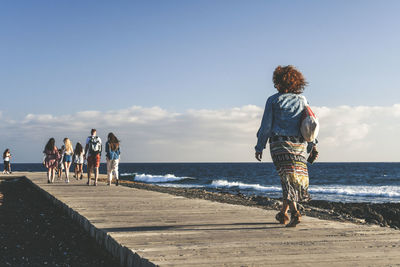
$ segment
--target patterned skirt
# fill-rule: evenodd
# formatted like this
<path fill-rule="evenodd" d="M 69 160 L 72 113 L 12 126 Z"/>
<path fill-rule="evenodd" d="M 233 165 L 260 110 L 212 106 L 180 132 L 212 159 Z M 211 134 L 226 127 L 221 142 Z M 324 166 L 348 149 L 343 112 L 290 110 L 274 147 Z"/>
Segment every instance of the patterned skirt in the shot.
<path fill-rule="evenodd" d="M 307 143 L 297 138 L 273 138 L 270 143 L 270 151 L 273 162 L 280 177 L 281 181 L 283 195 L 283 199 L 292 202 L 304 202 L 311 199 L 308 191 L 309 181 L 306 157 L 307 153 L 306 151 Z"/>

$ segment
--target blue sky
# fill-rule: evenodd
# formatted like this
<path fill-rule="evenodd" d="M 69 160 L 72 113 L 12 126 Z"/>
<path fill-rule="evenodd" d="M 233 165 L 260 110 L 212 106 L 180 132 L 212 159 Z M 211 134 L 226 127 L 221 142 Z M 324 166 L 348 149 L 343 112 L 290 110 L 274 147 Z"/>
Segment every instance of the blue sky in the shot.
<path fill-rule="evenodd" d="M 107 112 L 128 109 L 135 105 L 145 108 L 158 107 L 169 113 L 188 117 L 188 110 L 231 110 L 251 105 L 262 107 L 267 97 L 274 92 L 271 79 L 274 68 L 278 65 L 293 64 L 301 70 L 309 81 L 305 94 L 312 105 L 333 110 L 343 105 L 352 107 L 367 106 L 391 107 L 399 102 L 398 64 L 400 57 L 399 16 L 400 2 L 394 1 L 183 1 L 1 1 L 0 6 L 0 84 L 2 99 L 0 118 L 16 131 L 27 130 L 16 124 L 33 124 L 26 115 L 39 116 L 45 114 L 64 119 L 76 113 L 90 111 Z M 0 140 L 0 145 L 16 144 L 11 131 Z M 221 152 L 221 156 L 212 160 L 231 161 L 230 157 Z M 151 160 L 151 156 L 131 160 Z M 37 156 L 30 155 L 25 161 L 33 160 Z M 233 159 L 242 161 L 248 158 L 247 154 L 241 158 Z M 85 135 L 88 130 L 81 126 Z M 327 161 L 337 157 L 326 157 Z M 44 141 L 37 139 L 41 146 Z M 252 139 L 249 152 L 253 148 Z M 64 128 L 65 136 L 69 130 Z"/>

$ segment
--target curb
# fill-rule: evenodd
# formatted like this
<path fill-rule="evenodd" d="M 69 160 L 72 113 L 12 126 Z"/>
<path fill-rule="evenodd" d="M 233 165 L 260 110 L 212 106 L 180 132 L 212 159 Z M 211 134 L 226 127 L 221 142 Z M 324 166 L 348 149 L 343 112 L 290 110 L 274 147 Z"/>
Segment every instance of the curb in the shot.
<path fill-rule="evenodd" d="M 151 262 L 147 259 L 143 258 L 139 255 L 130 249 L 117 242 L 114 238 L 104 231 L 95 227 L 88 219 L 80 214 L 39 186 L 27 177 L 23 175 L 23 178 L 30 183 L 33 187 L 37 189 L 48 199 L 57 207 L 61 208 L 68 216 L 88 233 L 91 237 L 95 239 L 98 244 L 103 248 L 112 254 L 112 256 L 118 259 L 121 267 L 149 267 L 158 266 Z"/>

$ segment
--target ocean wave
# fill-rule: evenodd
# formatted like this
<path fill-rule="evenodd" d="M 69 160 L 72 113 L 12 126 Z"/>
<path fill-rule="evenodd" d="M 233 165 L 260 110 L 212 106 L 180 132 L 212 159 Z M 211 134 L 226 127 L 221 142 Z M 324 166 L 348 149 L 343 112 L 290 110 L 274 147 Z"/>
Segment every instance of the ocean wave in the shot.
<path fill-rule="evenodd" d="M 155 185 L 161 186 L 164 187 L 181 188 L 204 188 L 204 185 L 192 184 L 180 184 L 164 183 L 156 183 Z"/>
<path fill-rule="evenodd" d="M 194 180 L 194 178 L 188 177 L 178 177 L 173 174 L 160 175 L 140 174 L 135 174 L 134 181 L 138 181 L 148 183 L 157 183 L 174 182 L 186 180 Z"/>
<path fill-rule="evenodd" d="M 370 186 L 332 185 L 327 186 L 310 186 L 309 191 L 312 194 L 319 194 L 340 195 L 344 196 L 365 197 L 377 197 L 396 198 L 400 198 L 400 186 Z M 265 192 L 280 192 L 282 191 L 280 186 L 266 186 L 258 184 L 248 184 L 240 182 L 230 182 L 226 180 L 214 180 L 208 187 L 215 188 L 237 188 L 246 190 L 247 189 Z"/>
<path fill-rule="evenodd" d="M 332 185 L 328 186 L 310 186 L 309 191 L 312 194 L 328 194 L 349 196 L 370 197 L 379 197 L 396 198 L 400 198 L 400 186 L 353 186 Z"/>
<path fill-rule="evenodd" d="M 120 173 L 119 177 L 120 175 L 120 177 L 133 176 L 137 175 L 137 173 Z"/>
<path fill-rule="evenodd" d="M 209 186 L 209 187 L 214 188 L 229 188 L 236 187 L 240 189 L 251 189 L 259 191 L 270 192 L 279 192 L 281 191 L 281 187 L 275 186 L 264 186 L 257 184 L 248 184 L 240 182 L 230 182 L 226 180 L 214 180 Z"/>

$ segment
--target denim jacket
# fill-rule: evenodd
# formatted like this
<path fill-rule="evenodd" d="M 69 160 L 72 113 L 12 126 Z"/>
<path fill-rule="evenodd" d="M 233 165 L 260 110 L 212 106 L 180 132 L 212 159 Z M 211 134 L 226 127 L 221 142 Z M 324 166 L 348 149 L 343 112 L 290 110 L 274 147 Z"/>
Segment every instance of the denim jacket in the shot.
<path fill-rule="evenodd" d="M 260 128 L 257 133 L 258 142 L 254 149 L 258 152 L 260 152 L 264 149 L 269 138 L 275 135 L 282 136 L 301 136 L 300 127 L 303 109 L 308 104 L 306 99 L 303 95 L 290 93 L 276 93 L 268 98 L 265 108 Z"/>
<path fill-rule="evenodd" d="M 119 159 L 120 153 L 120 147 L 115 151 L 111 150 L 109 144 L 108 140 L 106 143 L 105 150 L 106 148 L 106 155 L 107 159 L 111 160 L 115 160 Z"/>

